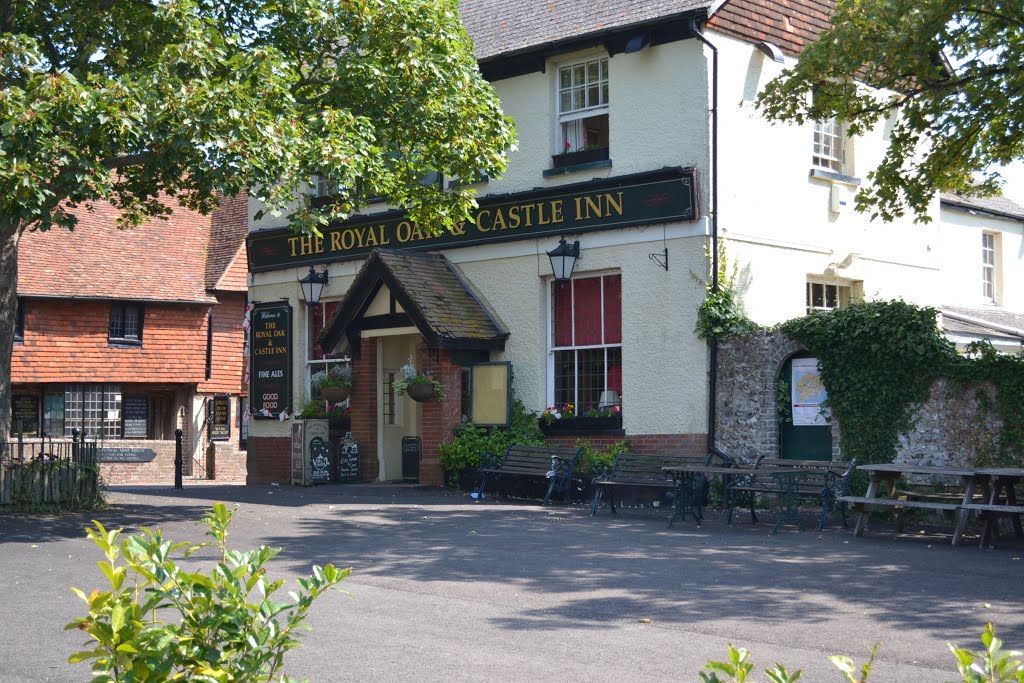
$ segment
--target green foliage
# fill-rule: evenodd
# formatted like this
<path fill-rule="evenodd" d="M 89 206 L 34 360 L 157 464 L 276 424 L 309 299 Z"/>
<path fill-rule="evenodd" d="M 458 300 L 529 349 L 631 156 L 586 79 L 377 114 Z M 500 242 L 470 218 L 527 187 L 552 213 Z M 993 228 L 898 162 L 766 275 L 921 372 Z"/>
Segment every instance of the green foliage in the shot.
<path fill-rule="evenodd" d="M 758 326 L 743 313 L 737 290 L 737 274 L 735 264 L 730 272 L 726 255 L 724 241 L 720 241 L 718 265 L 718 290 L 714 292 L 713 281 L 705 281 L 706 297 L 699 308 L 695 330 L 698 337 L 709 341 L 744 335 L 756 330 Z M 705 244 L 705 254 L 711 262 L 711 247 Z"/>
<path fill-rule="evenodd" d="M 993 414 L 1000 418 L 1001 428 L 999 435 L 989 445 L 988 451 L 980 453 L 976 465 L 1017 466 L 1024 464 L 1024 356 L 1000 354 L 988 342 L 976 342 L 968 346 L 967 355 L 958 357 L 948 370 L 948 377 L 963 384 L 989 384 L 995 387 L 995 399 L 982 389 L 978 387 L 979 411 L 975 416 L 977 432 L 982 433 L 986 431 L 984 423 L 986 415 Z"/>
<path fill-rule="evenodd" d="M 582 474 L 595 474 L 600 467 L 610 467 L 619 453 L 630 452 L 633 445 L 627 440 L 612 444 L 602 451 L 595 450 L 590 442 L 578 437 L 575 447 L 583 449 L 577 463 L 575 471 Z"/>
<path fill-rule="evenodd" d="M 962 649 L 951 643 L 947 645 L 956 657 L 957 669 L 965 683 L 1024 683 L 1024 665 L 1019 658 L 1024 654 L 1018 651 L 1002 649 L 1002 641 L 995 637 L 993 624 L 988 623 L 981 638 L 986 650 L 979 652 Z M 702 683 L 746 683 L 754 668 L 747 650 L 728 644 L 728 659 L 724 661 L 709 661 L 704 667 L 708 673 L 700 672 Z M 871 648 L 869 661 L 858 667 L 849 656 L 830 656 L 829 660 L 842 672 L 844 680 L 850 683 L 867 683 L 879 647 L 877 643 Z M 798 670 L 791 674 L 779 663 L 770 670 L 766 670 L 765 674 L 769 683 L 793 683 L 800 679 L 802 671 Z M 727 677 L 722 679 L 719 674 Z"/>
<path fill-rule="evenodd" d="M 858 303 L 826 312 L 818 312 L 786 322 L 780 327 L 785 333 L 808 348 L 818 358 L 822 380 L 828 392 L 827 406 L 842 426 L 841 443 L 845 457 L 858 459 L 866 463 L 891 461 L 895 455 L 899 436 L 911 429 L 916 408 L 926 399 L 934 380 L 943 374 L 956 357 L 955 347 L 936 329 L 936 311 L 899 301 Z"/>
<path fill-rule="evenodd" d="M 438 398 L 443 400 L 445 396 L 442 384 L 438 381 L 433 379 L 429 371 L 418 372 L 411 356 L 408 363 L 400 368 L 392 385 L 394 390 L 397 395 L 404 395 L 407 391 L 408 387 L 412 385 L 430 385 L 434 388 L 434 392 Z"/>
<path fill-rule="evenodd" d="M 311 376 L 311 385 L 321 388 L 339 387 L 346 388 L 352 387 L 353 383 L 353 371 L 351 365 L 346 363 L 332 366 L 326 371 L 322 370 L 315 373 Z"/>
<path fill-rule="evenodd" d="M 1024 666 L 1020 659 L 1022 652 L 1002 650 L 1002 641 L 995 636 L 993 623 L 987 623 L 982 636 L 982 642 L 986 649 L 980 652 L 960 648 L 951 643 L 947 645 L 956 657 L 958 671 L 966 683 L 1024 683 Z"/>
<path fill-rule="evenodd" d="M 98 463 L 69 463 L 65 461 L 38 458 L 24 462 L 5 462 L 0 465 L 10 485 L 10 504 L 0 507 L 1 512 L 51 512 L 97 510 L 106 508 L 105 489 Z"/>
<path fill-rule="evenodd" d="M 303 419 L 326 419 L 328 415 L 326 403 L 323 399 L 311 399 L 304 402 L 300 407 L 296 417 Z"/>
<path fill-rule="evenodd" d="M 334 566 L 314 567 L 312 577 L 298 580 L 300 588 L 283 603 L 271 599 L 285 582 L 267 578 L 264 565 L 280 552 L 265 546 L 244 553 L 227 548 L 226 538 L 233 513 L 222 503 L 216 503 L 203 520 L 214 543 L 195 544 L 165 540 L 161 532 L 143 528 L 143 534 L 118 541 L 121 530 L 108 531 L 97 521 L 87 533 L 106 558 L 98 564 L 111 585 L 108 591 L 94 590 L 90 595 L 76 588 L 71 589 L 88 605 L 88 616 L 73 621 L 64 628 L 88 633 L 87 649 L 69 656 L 69 663 L 92 662 L 93 683 L 133 682 L 138 683 L 172 680 L 204 682 L 253 681 L 290 680 L 281 671 L 285 652 L 300 646 L 297 632 L 316 598 L 348 576 L 350 569 L 338 570 Z M 209 574 L 185 572 L 172 557 L 179 553 L 185 558 L 211 544 L 219 550 L 217 562 Z"/>
<path fill-rule="evenodd" d="M 527 411 L 521 401 L 515 399 L 512 405 L 512 419 L 508 428 L 494 427 L 490 428 L 478 427 L 467 420 L 454 429 L 454 439 L 440 444 L 440 461 L 452 482 L 457 481 L 460 472 L 467 470 L 474 470 L 480 466 L 482 453 L 487 452 L 502 454 L 511 444 L 538 446 L 544 444 L 544 435 L 540 430 L 536 414 Z"/>
<path fill-rule="evenodd" d="M 928 221 L 928 206 L 937 189 L 989 195 L 997 190 L 999 175 L 988 168 L 994 164 L 1006 164 L 1024 155 L 1024 72 L 1017 67 L 1016 56 L 1024 52 L 1024 26 L 1017 3 L 987 3 L 981 7 L 959 0 L 838 0 L 830 29 L 804 49 L 797 64 L 769 83 L 758 97 L 757 105 L 770 120 L 802 123 L 835 117 L 845 121 L 850 135 L 859 135 L 883 122 L 892 129 L 887 131 L 888 148 L 879 166 L 867 174 L 872 184 L 857 194 L 857 209 L 888 221 L 913 211 L 918 221 Z M 951 73 L 947 68 L 947 59 L 957 66 Z M 855 84 L 854 78 L 873 87 Z"/>

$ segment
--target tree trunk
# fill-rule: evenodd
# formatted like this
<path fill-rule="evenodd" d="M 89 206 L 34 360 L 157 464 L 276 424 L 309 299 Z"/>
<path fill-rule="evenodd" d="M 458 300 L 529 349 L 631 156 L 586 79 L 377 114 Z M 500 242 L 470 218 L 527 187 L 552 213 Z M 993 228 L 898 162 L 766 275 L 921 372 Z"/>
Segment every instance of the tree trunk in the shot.
<path fill-rule="evenodd" d="M 17 303 L 18 260 L 18 244 L 22 225 L 17 221 L 7 220 L 0 216 L 0 456 L 4 455 L 9 440 L 11 424 L 11 366 Z"/>

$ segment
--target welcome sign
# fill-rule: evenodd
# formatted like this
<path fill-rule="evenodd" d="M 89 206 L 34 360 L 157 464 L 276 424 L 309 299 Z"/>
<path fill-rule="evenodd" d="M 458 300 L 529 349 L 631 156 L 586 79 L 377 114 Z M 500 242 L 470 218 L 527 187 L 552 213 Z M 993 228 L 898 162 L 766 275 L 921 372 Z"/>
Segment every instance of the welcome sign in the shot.
<path fill-rule="evenodd" d="M 548 235 L 574 234 L 591 231 L 684 220 L 697 218 L 694 169 L 669 169 L 664 171 L 627 176 L 512 195 L 482 198 L 473 217 L 454 231 L 433 235 L 408 220 L 402 211 L 355 218 L 329 227 L 321 236 L 299 235 L 288 229 L 259 231 L 249 235 L 248 254 L 252 272 L 366 257 L 375 247 L 395 250 L 451 248 Z"/>

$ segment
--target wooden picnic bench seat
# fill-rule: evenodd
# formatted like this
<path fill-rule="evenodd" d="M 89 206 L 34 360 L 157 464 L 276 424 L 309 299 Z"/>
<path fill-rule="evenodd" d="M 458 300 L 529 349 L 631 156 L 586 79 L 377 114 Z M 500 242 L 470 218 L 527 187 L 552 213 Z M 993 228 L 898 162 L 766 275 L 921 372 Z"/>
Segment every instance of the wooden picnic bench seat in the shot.
<path fill-rule="evenodd" d="M 478 499 L 483 499 L 488 480 L 500 476 L 509 476 L 550 479 L 550 483 L 541 505 L 547 505 L 554 491 L 564 491 L 568 503 L 570 497 L 572 476 L 583 448 L 563 448 L 544 446 L 528 446 L 513 444 L 501 456 L 488 452 L 482 455 L 479 471 L 482 476 L 477 492 Z"/>
<path fill-rule="evenodd" d="M 974 503 L 961 506 L 966 514 L 974 512 L 980 520 L 986 522 L 979 543 L 979 547 L 984 548 L 988 546 L 993 536 L 998 536 L 999 532 L 998 521 L 1000 517 L 1010 517 L 1013 521 L 1014 528 L 1019 538 L 1021 534 L 1021 517 L 1024 513 L 1024 505 L 1020 505 L 1005 503 Z"/>
<path fill-rule="evenodd" d="M 608 489 L 608 500 L 611 511 L 617 513 L 614 495 L 615 488 L 621 486 L 673 489 L 675 483 L 672 475 L 663 468 L 686 464 L 701 465 L 709 465 L 715 454 L 694 456 L 690 455 L 652 455 L 623 452 L 618 454 L 610 466 L 599 464 L 598 471 L 593 480 L 595 492 L 591 515 L 596 515 L 598 506 L 605 490 Z"/>
<path fill-rule="evenodd" d="M 837 508 L 840 513 L 843 526 L 847 526 L 846 507 L 843 501 L 846 496 L 850 478 L 857 465 L 856 459 L 847 462 L 837 461 L 803 460 L 768 458 L 761 456 L 741 474 L 730 477 L 726 485 L 728 504 L 727 522 L 731 524 L 734 508 L 740 499 L 749 504 L 752 522 L 757 523 L 754 501 L 758 495 L 779 495 L 782 491 L 784 477 L 792 474 L 792 479 L 786 487 L 789 494 L 800 498 L 817 499 L 823 505 L 817 529 L 822 530 L 826 520 Z"/>

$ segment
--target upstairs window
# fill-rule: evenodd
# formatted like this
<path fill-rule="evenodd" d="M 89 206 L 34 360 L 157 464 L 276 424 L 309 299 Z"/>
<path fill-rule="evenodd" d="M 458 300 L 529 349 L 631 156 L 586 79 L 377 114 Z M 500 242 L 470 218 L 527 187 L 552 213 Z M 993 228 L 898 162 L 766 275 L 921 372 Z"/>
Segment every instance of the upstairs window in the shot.
<path fill-rule="evenodd" d="M 23 301 L 18 297 L 16 307 L 16 312 L 14 336 L 14 343 L 23 343 L 24 339 L 24 308 Z"/>
<path fill-rule="evenodd" d="M 997 261 L 997 254 L 996 237 L 993 233 L 982 233 L 982 295 L 983 299 L 986 303 L 993 304 L 997 303 L 996 299 Z"/>
<path fill-rule="evenodd" d="M 853 298 L 853 288 L 848 285 L 820 282 L 808 281 L 806 285 L 806 311 L 808 315 L 814 311 L 827 311 L 848 306 Z"/>
<path fill-rule="evenodd" d="M 122 304 L 114 303 L 111 307 L 109 326 L 109 344 L 116 346 L 142 346 L 143 306 L 136 304 Z"/>
<path fill-rule="evenodd" d="M 622 323 L 621 274 L 573 278 L 568 282 L 552 283 L 551 316 L 551 356 L 553 360 L 552 390 L 549 395 L 551 405 L 574 404 L 577 415 L 598 407 L 603 391 L 614 390 L 622 397 Z"/>
<path fill-rule="evenodd" d="M 558 71 L 558 134 L 556 155 L 575 155 L 589 151 L 594 159 L 580 159 L 580 161 L 608 159 L 609 135 L 609 79 L 607 58 L 599 58 L 579 62 L 560 67 Z"/>
<path fill-rule="evenodd" d="M 812 165 L 817 168 L 840 174 L 844 173 L 845 157 L 845 132 L 842 123 L 833 118 L 826 121 L 819 121 L 814 124 Z"/>

